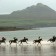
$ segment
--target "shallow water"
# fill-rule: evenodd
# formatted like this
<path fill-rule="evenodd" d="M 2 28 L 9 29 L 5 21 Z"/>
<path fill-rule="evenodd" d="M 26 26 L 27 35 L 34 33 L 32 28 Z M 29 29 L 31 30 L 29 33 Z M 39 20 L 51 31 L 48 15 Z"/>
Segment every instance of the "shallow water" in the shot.
<path fill-rule="evenodd" d="M 40 46 L 42 45 L 36 46 L 38 45 L 33 46 L 31 45 L 27 45 L 15 46 L 17 45 L 11 46 L 5 46 L 1 45 L 0 48 L 0 56 L 56 56 L 56 45 L 44 45 Z"/>
<path fill-rule="evenodd" d="M 37 29 L 38 28 L 31 30 L 27 30 L 13 31 L 6 31 L 0 32 L 0 40 L 2 36 L 3 37 L 4 36 L 7 40 L 7 41 L 11 39 L 13 39 L 13 37 L 17 37 L 18 39 L 19 40 L 23 38 L 24 37 L 30 38 L 29 39 L 28 43 L 30 44 L 23 43 L 23 45 L 19 45 L 18 43 L 16 47 L 16 44 L 12 44 L 11 47 L 8 42 L 6 44 L 2 43 L 0 46 L 0 56 L 56 56 L 56 44 L 55 46 L 56 43 L 52 44 L 49 42 L 47 42 L 47 40 L 53 36 L 54 35 L 56 35 L 56 27 L 45 27 L 47 28 L 43 28 Z M 33 40 L 38 38 L 40 35 L 42 39 L 43 38 L 44 41 L 40 42 L 42 43 L 42 45 L 38 45 L 38 46 L 34 44 L 31 44 L 33 43 L 29 41 L 33 41 Z M 46 40 L 46 41 L 45 41 L 45 40 Z"/>
<path fill-rule="evenodd" d="M 30 38 L 29 39 L 29 41 L 33 40 L 38 38 L 39 36 L 45 40 L 45 39 L 49 40 L 48 39 L 55 35 L 56 37 L 56 27 L 46 27 L 44 28 L 39 28 L 38 30 L 38 28 L 31 30 L 25 30 L 13 31 L 4 31 L 0 32 L 0 38 L 3 37 L 4 37 L 8 40 L 13 39 L 13 37 L 17 37 L 18 39 L 19 40 L 23 38 L 24 37 Z"/>

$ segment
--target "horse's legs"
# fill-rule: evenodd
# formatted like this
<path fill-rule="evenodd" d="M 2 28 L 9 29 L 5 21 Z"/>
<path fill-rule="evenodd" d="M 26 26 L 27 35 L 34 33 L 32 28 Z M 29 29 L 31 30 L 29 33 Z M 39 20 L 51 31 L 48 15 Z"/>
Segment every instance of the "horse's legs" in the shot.
<path fill-rule="evenodd" d="M 34 42 L 33 43 L 34 45 Z"/>
<path fill-rule="evenodd" d="M 40 44 L 42 46 L 41 42 L 40 42 L 36 45 L 38 46 Z"/>
<path fill-rule="evenodd" d="M 13 42 L 10 42 L 10 46 L 11 44 Z"/>
<path fill-rule="evenodd" d="M 35 42 L 36 41 L 33 41 L 33 45 Z"/>
<path fill-rule="evenodd" d="M 39 44 L 38 42 L 37 47 Z"/>
<path fill-rule="evenodd" d="M 22 44 L 23 45 L 21 41 L 20 44 Z"/>
<path fill-rule="evenodd" d="M 41 41 L 40 44 L 42 47 Z"/>
<path fill-rule="evenodd" d="M 5 42 L 4 42 L 5 44 L 7 43 Z"/>
<path fill-rule="evenodd" d="M 16 45 L 17 47 L 17 43 L 16 41 Z"/>
<path fill-rule="evenodd" d="M 26 42 L 28 45 L 27 41 Z"/>
<path fill-rule="evenodd" d="M 33 42 L 33 44 L 36 44 L 36 42 Z"/>
<path fill-rule="evenodd" d="M 35 43 L 34 41 L 33 44 Z"/>

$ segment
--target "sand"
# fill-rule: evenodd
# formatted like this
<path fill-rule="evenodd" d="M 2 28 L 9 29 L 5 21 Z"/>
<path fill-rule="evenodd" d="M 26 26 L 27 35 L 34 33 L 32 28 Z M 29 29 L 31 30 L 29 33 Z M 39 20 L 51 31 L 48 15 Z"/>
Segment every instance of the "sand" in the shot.
<path fill-rule="evenodd" d="M 23 43 L 23 45 L 22 45 L 17 44 L 17 47 L 15 43 L 11 44 L 11 47 L 7 41 L 5 45 L 3 42 L 0 46 L 0 56 L 56 56 L 56 46 L 54 42 L 54 44 L 46 41 L 42 41 L 41 43 L 42 45 L 39 44 L 37 47 L 37 44 L 32 44 L 32 42 L 27 42 L 30 44 Z"/>

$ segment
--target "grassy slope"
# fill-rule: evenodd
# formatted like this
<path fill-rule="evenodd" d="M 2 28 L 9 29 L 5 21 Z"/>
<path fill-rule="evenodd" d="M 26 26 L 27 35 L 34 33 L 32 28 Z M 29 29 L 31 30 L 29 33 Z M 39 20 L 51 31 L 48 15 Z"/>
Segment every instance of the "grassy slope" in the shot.
<path fill-rule="evenodd" d="M 10 19 L 12 20 L 8 19 L 10 20 L 6 19 L 0 19 L 0 26 L 21 26 L 26 25 L 30 25 L 41 24 L 39 25 L 44 24 L 48 24 L 46 25 L 51 24 L 56 24 L 56 19 Z"/>

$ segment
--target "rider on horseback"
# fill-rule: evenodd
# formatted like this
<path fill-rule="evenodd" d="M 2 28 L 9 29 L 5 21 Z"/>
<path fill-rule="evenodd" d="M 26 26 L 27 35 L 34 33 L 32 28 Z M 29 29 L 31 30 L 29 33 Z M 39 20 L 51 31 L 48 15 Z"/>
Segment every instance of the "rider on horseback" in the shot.
<path fill-rule="evenodd" d="M 16 38 L 17 37 L 12 38 L 15 40 Z"/>
<path fill-rule="evenodd" d="M 53 39 L 55 39 L 55 36 L 53 36 Z"/>
<path fill-rule="evenodd" d="M 53 38 L 54 42 L 56 39 L 56 37 L 54 35 Z"/>
<path fill-rule="evenodd" d="M 5 40 L 4 36 L 3 38 L 2 36 L 2 40 Z"/>
<path fill-rule="evenodd" d="M 23 38 L 26 39 L 26 37 Z"/>
<path fill-rule="evenodd" d="M 38 40 L 42 39 L 42 37 L 41 39 L 39 35 Z"/>

